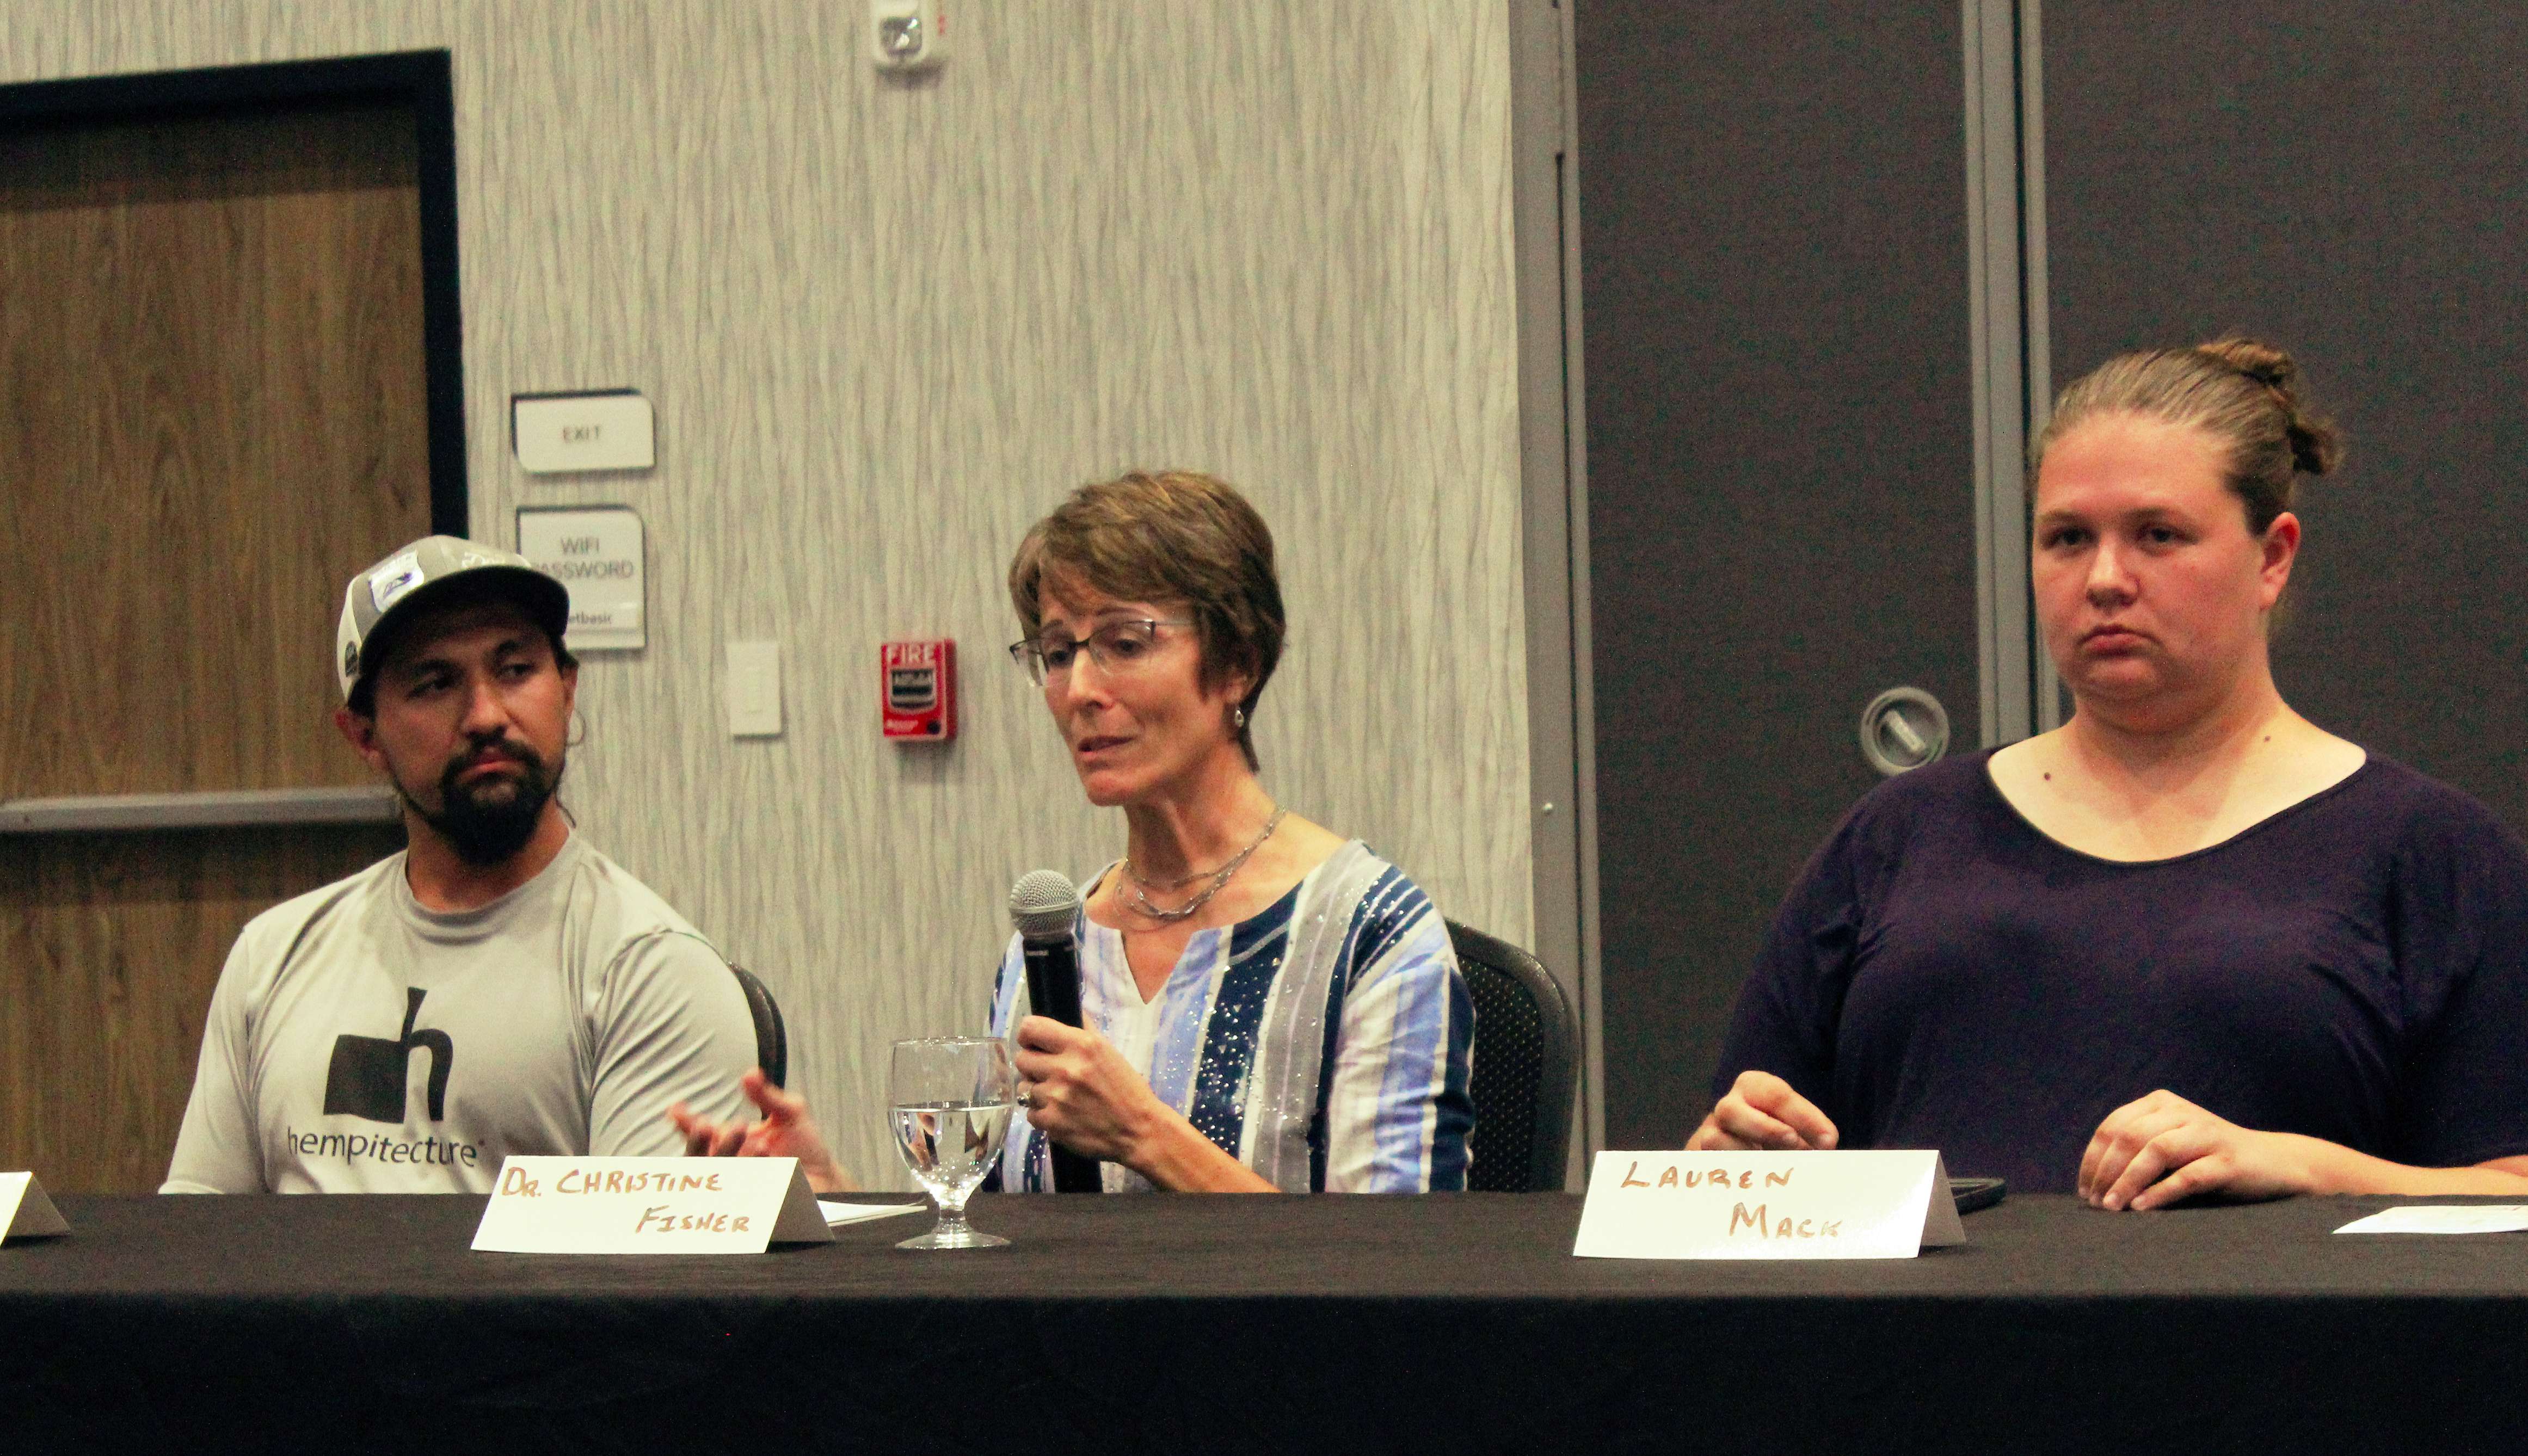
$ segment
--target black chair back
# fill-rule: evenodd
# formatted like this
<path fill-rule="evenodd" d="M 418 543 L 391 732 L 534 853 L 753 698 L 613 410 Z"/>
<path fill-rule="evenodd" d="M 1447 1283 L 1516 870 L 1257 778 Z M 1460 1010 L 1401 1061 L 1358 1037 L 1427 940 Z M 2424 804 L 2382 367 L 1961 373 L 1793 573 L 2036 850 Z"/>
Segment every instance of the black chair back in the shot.
<path fill-rule="evenodd" d="M 773 1087 L 786 1087 L 787 1053 L 785 1024 L 777 1004 L 764 983 L 750 971 L 732 962 L 730 968 L 745 996 L 755 1029 L 758 1064 Z"/>
<path fill-rule="evenodd" d="M 1546 1191 L 1563 1189 L 1577 1056 L 1575 1021 L 1560 986 L 1531 954 L 1513 945 L 1450 920 L 1446 924 L 1476 1013 L 1469 1093 L 1475 1110 L 1468 1187 L 1474 1191 Z"/>

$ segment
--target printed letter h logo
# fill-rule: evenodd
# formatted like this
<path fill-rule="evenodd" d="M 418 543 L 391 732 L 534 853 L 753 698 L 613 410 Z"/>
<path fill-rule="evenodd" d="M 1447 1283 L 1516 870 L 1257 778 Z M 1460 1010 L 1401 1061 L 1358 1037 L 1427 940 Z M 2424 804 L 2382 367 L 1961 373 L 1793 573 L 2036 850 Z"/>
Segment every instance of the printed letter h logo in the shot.
<path fill-rule="evenodd" d="M 422 988 L 408 988 L 408 1007 L 398 1040 L 345 1034 L 338 1038 L 329 1069 L 324 1109 L 326 1115 L 343 1114 L 374 1121 L 398 1124 L 404 1121 L 408 1060 L 413 1048 L 427 1049 L 433 1057 L 428 1088 L 428 1110 L 432 1121 L 445 1120 L 445 1096 L 452 1056 L 452 1042 L 447 1033 L 433 1028 L 416 1032 L 412 1027 L 426 993 Z"/>

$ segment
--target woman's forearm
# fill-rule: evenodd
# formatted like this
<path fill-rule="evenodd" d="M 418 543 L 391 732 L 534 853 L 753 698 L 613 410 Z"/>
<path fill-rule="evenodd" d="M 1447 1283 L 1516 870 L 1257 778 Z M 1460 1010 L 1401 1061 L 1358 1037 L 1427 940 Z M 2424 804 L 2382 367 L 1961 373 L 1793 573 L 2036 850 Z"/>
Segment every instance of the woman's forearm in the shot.
<path fill-rule="evenodd" d="M 2514 1170 L 2508 1166 L 2521 1160 L 2504 1160 L 2497 1164 L 2449 1168 L 2430 1168 L 2405 1165 L 2364 1154 L 2342 1145 L 2298 1134 L 2281 1134 L 2300 1146 L 2309 1168 L 2310 1191 L 2321 1194 L 2461 1195 L 2528 1196 L 2528 1171 Z"/>
<path fill-rule="evenodd" d="M 1141 1136 L 1125 1164 L 1161 1189 L 1187 1192 L 1279 1192 L 1278 1188 L 1212 1142 L 1181 1115 L 1164 1108 L 1163 1113 Z"/>

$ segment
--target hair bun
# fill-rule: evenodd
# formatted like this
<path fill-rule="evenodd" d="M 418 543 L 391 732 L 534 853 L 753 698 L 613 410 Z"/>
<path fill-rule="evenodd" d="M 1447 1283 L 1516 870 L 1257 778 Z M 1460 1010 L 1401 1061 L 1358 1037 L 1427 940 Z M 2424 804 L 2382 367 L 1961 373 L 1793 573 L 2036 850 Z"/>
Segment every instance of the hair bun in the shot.
<path fill-rule="evenodd" d="M 2344 452 L 2341 433 L 2330 421 L 2305 408 L 2298 395 L 2299 369 L 2287 351 L 2258 339 L 2233 336 L 2196 346 L 2196 352 L 2212 358 L 2265 387 L 2274 396 L 2286 416 L 2286 434 L 2295 472 L 2313 476 L 2325 475 L 2341 461 Z"/>
<path fill-rule="evenodd" d="M 2302 474 L 2317 476 L 2326 474 L 2340 462 L 2343 452 L 2340 437 L 2331 425 L 2323 421 L 2304 420 L 2295 410 L 2288 434 L 2295 469 Z"/>
<path fill-rule="evenodd" d="M 2253 338 L 2233 336 L 2196 346 L 2196 351 L 2211 357 L 2267 387 L 2289 394 L 2294 390 L 2298 377 L 2297 366 L 2287 351 Z"/>

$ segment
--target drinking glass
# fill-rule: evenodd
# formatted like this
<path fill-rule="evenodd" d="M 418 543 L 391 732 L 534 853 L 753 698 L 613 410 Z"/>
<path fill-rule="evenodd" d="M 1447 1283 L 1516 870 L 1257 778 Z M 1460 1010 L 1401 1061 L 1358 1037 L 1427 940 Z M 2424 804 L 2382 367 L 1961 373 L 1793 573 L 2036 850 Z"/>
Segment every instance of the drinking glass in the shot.
<path fill-rule="evenodd" d="M 1006 1245 L 1008 1239 L 973 1230 L 964 1217 L 966 1203 L 999 1157 L 1016 1104 L 1017 1076 L 1007 1044 L 996 1037 L 904 1040 L 893 1045 L 890 1091 L 896 1146 L 911 1170 L 930 1194 L 938 1211 L 935 1225 L 928 1233 L 897 1244 L 904 1249 L 958 1249 Z"/>

